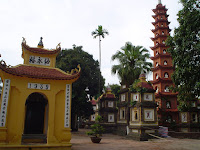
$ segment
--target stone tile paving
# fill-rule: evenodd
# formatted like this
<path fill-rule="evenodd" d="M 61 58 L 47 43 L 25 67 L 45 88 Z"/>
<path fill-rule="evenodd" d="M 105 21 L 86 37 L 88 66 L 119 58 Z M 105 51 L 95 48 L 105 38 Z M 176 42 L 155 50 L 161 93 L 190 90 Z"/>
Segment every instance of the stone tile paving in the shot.
<path fill-rule="evenodd" d="M 192 139 L 181 139 L 173 138 L 159 139 L 155 139 L 147 141 L 136 141 L 128 139 L 124 138 L 126 137 L 110 134 L 105 134 L 103 135 L 101 143 L 99 144 L 92 143 L 90 139 L 85 133 L 85 132 L 89 130 L 83 129 L 79 129 L 79 131 L 77 132 L 72 132 L 72 141 L 71 139 L 72 146 L 72 150 L 200 150 L 200 140 Z"/>

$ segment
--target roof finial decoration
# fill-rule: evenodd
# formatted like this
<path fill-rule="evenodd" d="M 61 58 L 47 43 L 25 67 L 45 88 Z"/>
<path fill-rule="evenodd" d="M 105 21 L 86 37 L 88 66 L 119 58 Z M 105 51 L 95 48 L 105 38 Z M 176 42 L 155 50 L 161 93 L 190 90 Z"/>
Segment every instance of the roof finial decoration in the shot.
<path fill-rule="evenodd" d="M 56 47 L 56 49 L 61 48 L 61 43 L 59 43 Z"/>
<path fill-rule="evenodd" d="M 39 48 L 43 48 L 43 44 L 42 39 L 44 38 L 41 37 L 37 47 Z"/>
<path fill-rule="evenodd" d="M 23 37 L 22 36 L 23 41 L 22 39 L 22 43 L 26 44 L 26 39 Z"/>
<path fill-rule="evenodd" d="M 161 4 L 161 0 L 158 0 L 158 4 Z"/>

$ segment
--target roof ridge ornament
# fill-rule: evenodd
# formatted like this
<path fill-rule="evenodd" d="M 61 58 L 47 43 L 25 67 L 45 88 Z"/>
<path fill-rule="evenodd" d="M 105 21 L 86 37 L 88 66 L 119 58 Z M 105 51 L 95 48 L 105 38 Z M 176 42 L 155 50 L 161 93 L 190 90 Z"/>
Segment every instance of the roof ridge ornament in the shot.
<path fill-rule="evenodd" d="M 162 0 L 158 0 L 158 4 L 162 4 L 161 1 Z"/>
<path fill-rule="evenodd" d="M 23 37 L 22 36 L 23 41 L 22 39 L 22 43 L 26 44 L 26 39 Z"/>
<path fill-rule="evenodd" d="M 56 47 L 56 49 L 61 48 L 61 43 L 59 43 Z"/>
<path fill-rule="evenodd" d="M 39 48 L 43 48 L 44 46 L 43 47 L 43 43 L 42 39 L 44 38 L 41 37 L 37 47 Z"/>

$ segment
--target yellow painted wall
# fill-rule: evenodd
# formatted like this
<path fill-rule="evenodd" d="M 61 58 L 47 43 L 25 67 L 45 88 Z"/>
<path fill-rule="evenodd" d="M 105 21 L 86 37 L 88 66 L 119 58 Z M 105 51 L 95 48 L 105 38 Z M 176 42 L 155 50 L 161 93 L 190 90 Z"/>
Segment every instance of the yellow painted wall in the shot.
<path fill-rule="evenodd" d="M 0 127 L 0 144 L 4 143 L 15 144 L 21 144 L 21 140 L 24 128 L 25 118 L 25 104 L 26 100 L 31 93 L 37 92 L 45 95 L 48 101 L 48 115 L 47 144 L 70 143 L 71 136 L 71 132 L 70 128 L 64 128 L 64 124 L 65 102 L 65 94 L 66 84 L 72 84 L 76 79 L 68 81 L 60 80 L 50 80 L 38 79 L 23 77 L 15 76 L 5 73 L 0 72 L 0 75 L 3 80 L 10 79 L 10 89 L 8 103 L 7 111 L 6 128 Z M 35 83 L 50 84 L 50 90 L 28 89 L 28 83 Z"/>
<path fill-rule="evenodd" d="M 39 54 L 31 52 L 23 48 L 23 52 L 24 64 L 26 64 L 30 65 L 29 62 L 29 57 L 31 56 L 35 56 L 46 57 L 50 58 L 50 63 L 51 61 L 50 66 L 44 66 L 47 67 L 51 67 L 55 68 L 56 60 L 56 58 L 57 54 L 50 54 L 52 55 L 44 54 Z M 30 64 L 33 66 L 40 66 L 42 65 Z"/>

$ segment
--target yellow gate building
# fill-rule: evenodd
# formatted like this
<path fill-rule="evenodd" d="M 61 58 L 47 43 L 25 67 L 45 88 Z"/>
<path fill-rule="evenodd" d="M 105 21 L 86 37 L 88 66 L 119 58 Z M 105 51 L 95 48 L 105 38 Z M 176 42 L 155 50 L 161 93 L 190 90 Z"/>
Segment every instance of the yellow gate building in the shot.
<path fill-rule="evenodd" d="M 31 47 L 27 45 L 24 38 L 22 42 L 22 58 L 24 59 L 24 63 L 13 67 L 7 66 L 5 62 L 1 60 L 0 67 L 0 74 L 3 84 L 0 105 L 0 149 L 26 150 L 47 149 L 71 149 L 71 142 L 70 144 L 71 136 L 71 103 L 72 83 L 78 79 L 80 75 L 80 65 L 78 69 L 74 69 L 70 72 L 67 73 L 55 67 L 56 61 L 56 57 L 61 49 L 60 44 L 53 50 L 44 49 L 43 46 L 42 37 L 37 47 Z"/>

